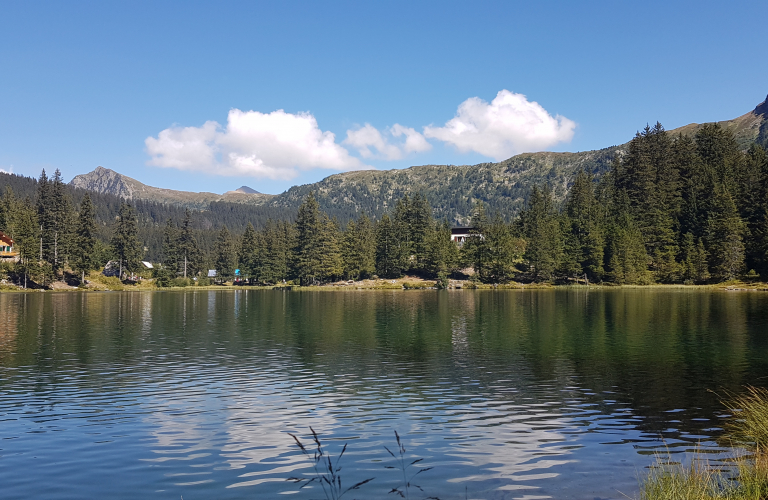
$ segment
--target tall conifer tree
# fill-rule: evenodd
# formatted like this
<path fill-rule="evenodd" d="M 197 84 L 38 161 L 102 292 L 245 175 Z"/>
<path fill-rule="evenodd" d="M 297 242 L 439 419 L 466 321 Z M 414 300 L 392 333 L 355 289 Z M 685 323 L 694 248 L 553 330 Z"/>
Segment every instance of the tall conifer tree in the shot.
<path fill-rule="evenodd" d="M 98 266 L 95 253 L 96 241 L 96 231 L 95 210 L 89 194 L 87 192 L 81 202 L 77 225 L 75 242 L 73 246 L 73 268 L 81 273 L 81 281 L 84 282 L 86 273 L 94 269 Z"/>
<path fill-rule="evenodd" d="M 309 193 L 299 208 L 295 224 L 296 230 L 296 241 L 294 249 L 294 270 L 302 285 L 314 284 L 320 279 L 321 251 L 320 240 L 323 227 L 318 203 L 313 193 Z"/>
<path fill-rule="evenodd" d="M 252 224 L 249 222 L 242 236 L 238 257 L 241 274 L 250 281 L 258 275 L 258 264 L 260 257 L 258 236 Z"/>
<path fill-rule="evenodd" d="M 385 278 L 396 278 L 401 276 L 407 265 L 407 256 L 405 248 L 399 234 L 398 227 L 386 213 L 378 223 L 376 227 L 376 271 L 379 276 Z"/>
<path fill-rule="evenodd" d="M 136 216 L 133 207 L 123 201 L 120 207 L 117 220 L 114 227 L 113 235 L 111 244 L 112 250 L 116 258 L 119 262 L 122 277 L 123 271 L 130 273 L 136 272 L 139 268 L 142 254 L 142 248 L 138 238 L 138 226 Z"/>
<path fill-rule="evenodd" d="M 524 236 L 526 240 L 525 258 L 530 264 L 533 276 L 537 280 L 552 280 L 561 262 L 563 252 L 562 235 L 559 217 L 554 205 L 551 189 L 547 187 L 540 189 L 534 185 L 526 208 L 521 214 L 521 223 Z"/>
<path fill-rule="evenodd" d="M 235 243 L 226 225 L 224 225 L 219 232 L 214 250 L 215 256 L 215 264 L 217 272 L 217 276 L 225 280 L 233 278 L 237 264 L 237 252 Z"/>

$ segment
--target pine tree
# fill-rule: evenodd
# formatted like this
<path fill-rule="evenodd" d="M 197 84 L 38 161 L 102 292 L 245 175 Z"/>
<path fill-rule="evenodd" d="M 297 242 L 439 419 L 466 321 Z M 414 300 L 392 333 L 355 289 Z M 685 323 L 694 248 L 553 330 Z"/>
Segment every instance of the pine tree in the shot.
<path fill-rule="evenodd" d="M 260 254 L 263 257 L 259 259 L 260 266 L 259 267 L 258 277 L 259 281 L 267 283 L 277 283 L 285 278 L 286 274 L 284 268 L 286 263 L 281 261 L 281 249 L 286 243 L 282 240 L 283 232 L 277 223 L 269 219 L 266 224 L 262 232 L 262 238 L 263 244 Z"/>
<path fill-rule="evenodd" d="M 76 231 L 76 236 L 73 251 L 73 268 L 81 273 L 81 281 L 85 282 L 85 274 L 98 266 L 95 253 L 96 239 L 96 231 L 95 210 L 89 194 L 86 193 L 81 203 Z"/>
<path fill-rule="evenodd" d="M 24 283 L 18 283 L 26 288 L 27 277 L 38 274 L 39 236 L 39 228 L 36 208 L 29 199 L 21 200 L 16 197 L 10 186 L 6 186 L 5 192 L 1 201 L 5 215 L 2 230 L 14 240 L 14 249 L 19 252 L 20 261 L 15 266 L 16 273 L 24 276 Z"/>
<path fill-rule="evenodd" d="M 250 281 L 258 275 L 259 251 L 259 245 L 258 236 L 252 224 L 249 222 L 242 236 L 239 255 L 238 257 L 241 274 Z"/>
<path fill-rule="evenodd" d="M 417 193 L 412 199 L 408 211 L 408 225 L 410 232 L 411 250 L 414 256 L 414 262 L 413 267 L 418 271 L 423 271 L 428 248 L 427 249 L 428 242 L 435 225 L 432 210 L 426 198 L 422 195 Z"/>
<path fill-rule="evenodd" d="M 374 228 L 369 218 L 364 213 L 355 221 L 349 221 L 342 239 L 342 259 L 345 277 L 353 279 L 363 279 L 372 276 L 376 271 L 375 265 L 376 261 L 376 242 Z"/>
<path fill-rule="evenodd" d="M 14 238 L 15 215 L 20 201 L 16 197 L 11 186 L 6 184 L 3 195 L 0 198 L 0 230 L 1 230 L 13 238 Z"/>
<path fill-rule="evenodd" d="M 404 246 L 398 233 L 398 226 L 393 223 L 389 216 L 385 214 L 378 223 L 376 227 L 376 271 L 379 276 L 385 278 L 396 278 L 401 276 L 407 265 L 407 257 Z"/>
<path fill-rule="evenodd" d="M 43 168 L 37 186 L 37 217 L 40 230 L 38 236 L 40 240 L 39 257 L 40 262 L 44 260 L 49 261 L 52 254 L 53 240 L 53 227 L 54 225 L 52 213 L 51 186 L 45 171 Z"/>
<path fill-rule="evenodd" d="M 215 256 L 215 265 L 217 272 L 217 276 L 225 281 L 233 277 L 237 263 L 237 253 L 234 241 L 226 225 L 224 225 L 219 232 L 214 250 Z"/>
<path fill-rule="evenodd" d="M 592 177 L 580 169 L 576 177 L 566 200 L 564 215 L 564 253 L 562 266 L 565 273 L 575 277 L 585 274 L 592 281 L 600 280 L 603 274 L 604 244 L 604 231 L 602 225 L 602 214 L 594 190 Z"/>
<path fill-rule="evenodd" d="M 428 237 L 424 269 L 428 274 L 434 277 L 441 275 L 447 275 L 457 270 L 459 266 L 460 258 L 459 246 L 452 239 L 451 227 L 446 219 L 442 224 L 436 225 L 430 232 Z"/>
<path fill-rule="evenodd" d="M 768 153 L 760 146 L 752 144 L 748 150 L 745 165 L 744 174 L 741 180 L 741 188 L 742 196 L 738 203 L 741 215 L 746 224 L 745 241 L 745 255 L 747 269 L 756 269 L 763 277 L 768 277 L 768 218 Z"/>
<path fill-rule="evenodd" d="M 51 224 L 50 229 L 53 239 L 53 249 L 49 259 L 55 274 L 59 271 L 67 261 L 67 257 L 72 247 L 72 237 L 71 239 L 73 210 L 69 198 L 64 189 L 64 185 L 61 172 L 57 169 L 52 180 L 50 190 L 50 196 L 51 206 L 49 207 Z"/>
<path fill-rule="evenodd" d="M 708 201 L 713 189 L 713 175 L 708 175 L 704 164 L 697 151 L 696 144 L 691 137 L 680 134 L 675 140 L 673 145 L 674 153 L 674 161 L 679 170 L 681 181 L 681 194 L 682 200 L 679 221 L 679 230 L 681 234 L 691 233 L 696 238 L 700 238 L 705 234 L 708 205 Z"/>
<path fill-rule="evenodd" d="M 15 201 L 13 191 L 10 185 L 6 185 L 4 194 L 0 198 L 0 230 L 10 235 L 10 231 L 8 228 L 9 224 L 9 220 L 11 217 L 11 212 L 8 207 L 12 205 Z"/>
<path fill-rule="evenodd" d="M 393 227 L 393 231 L 397 234 L 398 246 L 404 257 L 405 261 L 403 265 L 402 271 L 407 271 L 411 266 L 411 256 L 413 255 L 412 228 L 412 217 L 411 200 L 407 194 L 396 202 L 391 218 L 391 223 Z"/>
<path fill-rule="evenodd" d="M 478 201 L 472 214 L 471 223 L 471 228 L 468 237 L 461 248 L 462 260 L 473 268 L 478 277 L 483 278 L 486 274 L 489 257 L 487 244 L 484 234 L 488 230 L 489 222 L 485 207 L 482 201 Z"/>
<path fill-rule="evenodd" d="M 743 177 L 745 159 L 731 131 L 716 123 L 702 125 L 695 135 L 697 153 L 703 163 L 704 169 L 707 174 L 712 175 L 716 182 L 722 185 L 732 196 L 739 198 L 742 194 L 740 190 L 740 181 Z"/>
<path fill-rule="evenodd" d="M 698 283 L 703 283 L 710 279 L 708 256 L 704 246 L 702 238 L 698 238 L 693 260 L 694 266 L 694 281 Z"/>
<path fill-rule="evenodd" d="M 138 238 L 138 225 L 133 207 L 124 202 L 120 206 L 117 220 L 115 224 L 111 243 L 112 251 L 119 263 L 121 278 L 124 270 L 130 273 L 134 273 L 139 269 L 142 252 L 142 248 Z"/>
<path fill-rule="evenodd" d="M 513 279 L 515 263 L 521 260 L 524 249 L 523 241 L 514 237 L 510 226 L 501 218 L 500 214 L 496 213 L 493 219 L 486 227 L 483 235 L 486 248 L 486 261 L 484 273 L 480 278 L 484 281 L 494 283 L 504 283 Z"/>
<path fill-rule="evenodd" d="M 674 148 L 662 125 L 658 123 L 652 128 L 648 126 L 630 142 L 627 155 L 614 166 L 616 187 L 627 195 L 631 215 L 642 235 L 646 250 L 650 258 L 650 267 L 657 279 L 668 283 L 679 278 L 679 268 L 676 261 L 678 251 L 676 227 L 680 209 L 681 199 L 679 172 L 674 162 Z"/>
<path fill-rule="evenodd" d="M 712 209 L 709 214 L 706 238 L 711 272 L 715 278 L 722 281 L 735 279 L 743 272 L 745 253 L 743 238 L 745 225 L 738 213 L 733 198 L 725 185 L 718 185 L 715 189 L 712 205 Z"/>
<path fill-rule="evenodd" d="M 294 249 L 294 261 L 293 266 L 295 275 L 299 278 L 301 285 L 311 285 L 316 283 L 321 273 L 320 268 L 321 260 L 320 241 L 322 229 L 322 222 L 318 203 L 313 193 L 310 193 L 299 208 L 295 224 L 296 230 L 296 243 Z"/>
<path fill-rule="evenodd" d="M 624 190 L 617 193 L 611 207 L 614 214 L 608 231 L 607 246 L 608 251 L 606 256 L 608 264 L 606 274 L 615 284 L 648 284 L 651 280 L 648 269 L 649 260 L 641 231 L 631 214 L 629 198 Z"/>
<path fill-rule="evenodd" d="M 559 215 L 555 209 L 551 191 L 548 187 L 543 189 L 533 186 L 527 208 L 522 212 L 520 217 L 523 234 L 526 240 L 525 259 L 529 262 L 535 281 L 552 280 L 561 262 L 563 252 L 562 235 Z"/>
<path fill-rule="evenodd" d="M 331 219 L 327 214 L 322 214 L 321 221 L 321 229 L 318 240 L 319 259 L 318 268 L 318 277 L 321 282 L 333 281 L 341 277 L 343 273 L 343 266 L 341 248 L 341 232 L 335 219 Z"/>
<path fill-rule="evenodd" d="M 168 218 L 163 232 L 162 251 L 162 264 L 164 268 L 171 271 L 174 278 L 180 270 L 180 263 L 179 252 L 179 248 L 180 232 L 178 227 L 175 223 L 172 218 Z"/>
<path fill-rule="evenodd" d="M 275 238 L 273 239 L 274 247 L 271 247 L 270 254 L 273 258 L 271 264 L 276 282 L 282 280 L 288 277 L 290 272 L 290 263 L 295 260 L 292 249 L 296 247 L 296 242 L 298 237 L 295 225 L 283 220 L 275 226 Z"/>
<path fill-rule="evenodd" d="M 191 214 L 188 208 L 185 212 L 185 216 L 179 236 L 177 250 L 179 270 L 185 278 L 197 275 L 203 268 L 202 258 L 199 246 L 194 234 L 191 222 Z"/>

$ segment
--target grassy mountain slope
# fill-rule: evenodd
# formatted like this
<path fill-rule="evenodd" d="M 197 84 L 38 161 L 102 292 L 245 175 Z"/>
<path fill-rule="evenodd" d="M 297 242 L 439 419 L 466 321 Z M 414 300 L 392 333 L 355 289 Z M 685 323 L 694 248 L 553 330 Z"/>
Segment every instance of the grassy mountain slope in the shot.
<path fill-rule="evenodd" d="M 723 127 L 733 132 L 738 142 L 744 149 L 748 148 L 751 143 L 757 142 L 764 146 L 768 146 L 768 96 L 766 100 L 757 105 L 755 109 L 735 119 L 717 122 Z M 670 131 L 673 134 L 693 135 L 705 125 L 703 124 L 692 123 Z"/>
<path fill-rule="evenodd" d="M 577 171 L 583 169 L 598 177 L 609 170 L 614 156 L 624 150 L 625 144 L 599 150 L 574 153 L 524 153 L 498 163 L 486 163 L 469 166 L 417 166 L 401 170 L 352 172 L 333 175 L 317 183 L 293 187 L 268 202 L 272 206 L 295 210 L 309 192 L 314 191 L 323 210 L 344 220 L 356 216 L 362 211 L 378 217 L 389 209 L 395 201 L 407 193 L 422 192 L 435 208 L 435 216 L 460 224 L 467 223 L 476 200 L 482 200 L 492 212 L 497 211 L 506 217 L 512 217 L 523 207 L 528 191 L 535 184 L 552 186 L 556 200 L 563 200 Z M 754 141 L 768 146 L 768 98 L 753 110 L 735 119 L 718 123 L 733 132 L 737 140 L 745 149 Z M 694 135 L 704 124 L 690 124 L 670 131 L 670 135 Z"/>
<path fill-rule="evenodd" d="M 503 162 L 464 166 L 426 165 L 401 170 L 348 172 L 331 176 L 317 183 L 293 187 L 269 201 L 268 205 L 294 210 L 309 192 L 314 191 L 323 210 L 344 220 L 364 212 L 377 217 L 384 213 L 405 194 L 420 192 L 425 195 L 435 209 L 435 216 L 459 223 L 466 223 L 476 202 L 481 199 L 493 211 L 498 211 L 507 216 L 513 216 L 523 205 L 531 185 L 546 183 L 553 185 L 557 198 L 564 199 L 571 177 L 581 168 L 599 175 L 608 170 L 617 147 L 600 150 L 576 153 L 529 153 L 518 155 Z"/>
<path fill-rule="evenodd" d="M 527 194 L 534 184 L 553 186 L 556 200 L 563 200 L 577 171 L 583 169 L 598 177 L 609 170 L 613 157 L 624 149 L 626 144 L 598 150 L 573 153 L 524 153 L 501 162 L 459 166 L 449 165 L 429 165 L 382 171 L 358 171 L 332 175 L 316 183 L 292 187 L 280 195 L 249 194 L 245 188 L 220 195 L 212 193 L 194 193 L 155 188 L 107 169 L 99 168 L 88 174 L 77 176 L 72 182 L 73 186 L 132 199 L 139 199 L 205 210 L 224 202 L 253 205 L 279 218 L 291 218 L 308 192 L 315 192 L 322 209 L 343 223 L 363 212 L 378 218 L 405 194 L 420 192 L 425 195 L 434 208 L 436 217 L 460 224 L 467 223 L 475 203 L 481 199 L 493 213 L 499 211 L 504 217 L 513 217 L 524 205 Z M 719 123 L 732 132 L 744 148 L 755 141 L 768 147 L 768 99 L 753 110 L 737 118 Z M 694 135 L 704 124 L 691 124 L 668 131 L 672 134 Z"/>

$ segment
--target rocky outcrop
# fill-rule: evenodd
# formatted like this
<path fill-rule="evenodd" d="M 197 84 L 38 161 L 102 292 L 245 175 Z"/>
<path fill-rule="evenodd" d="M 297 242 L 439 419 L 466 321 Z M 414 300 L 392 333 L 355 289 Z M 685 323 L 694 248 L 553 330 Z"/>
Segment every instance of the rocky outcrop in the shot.
<path fill-rule="evenodd" d="M 763 116 L 764 118 L 768 118 L 768 95 L 765 100 L 761 103 L 757 105 L 754 111 L 754 114 Z"/>
<path fill-rule="evenodd" d="M 72 186 L 94 192 L 105 194 L 110 194 L 124 198 L 129 200 L 133 198 L 133 190 L 126 180 L 129 180 L 138 183 L 138 182 L 112 170 L 98 166 L 95 170 L 87 174 L 82 174 L 74 177 L 70 183 Z"/>

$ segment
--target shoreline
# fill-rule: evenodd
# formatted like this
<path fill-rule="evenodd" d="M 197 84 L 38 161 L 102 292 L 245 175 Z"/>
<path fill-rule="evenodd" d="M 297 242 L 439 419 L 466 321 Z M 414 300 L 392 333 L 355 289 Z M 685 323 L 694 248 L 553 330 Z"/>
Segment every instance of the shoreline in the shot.
<path fill-rule="evenodd" d="M 23 289 L 9 284 L 0 284 L 0 293 L 81 292 L 122 292 L 205 291 L 269 290 L 298 292 L 305 291 L 405 291 L 424 290 L 439 291 L 433 281 L 409 277 L 392 280 L 364 280 L 360 282 L 343 282 L 321 285 L 302 286 L 296 285 L 241 285 L 226 284 L 178 287 L 157 287 L 149 281 L 136 285 L 122 285 L 118 288 L 95 282 L 85 288 L 69 286 L 60 281 L 52 288 Z M 565 284 L 537 283 L 479 284 L 467 286 L 468 281 L 458 282 L 453 280 L 447 291 L 482 290 L 622 290 L 630 289 L 643 290 L 685 290 L 741 292 L 768 292 L 768 283 L 760 282 L 751 283 L 736 281 L 714 284 L 695 285 L 677 284 L 620 285 L 606 284 Z"/>

